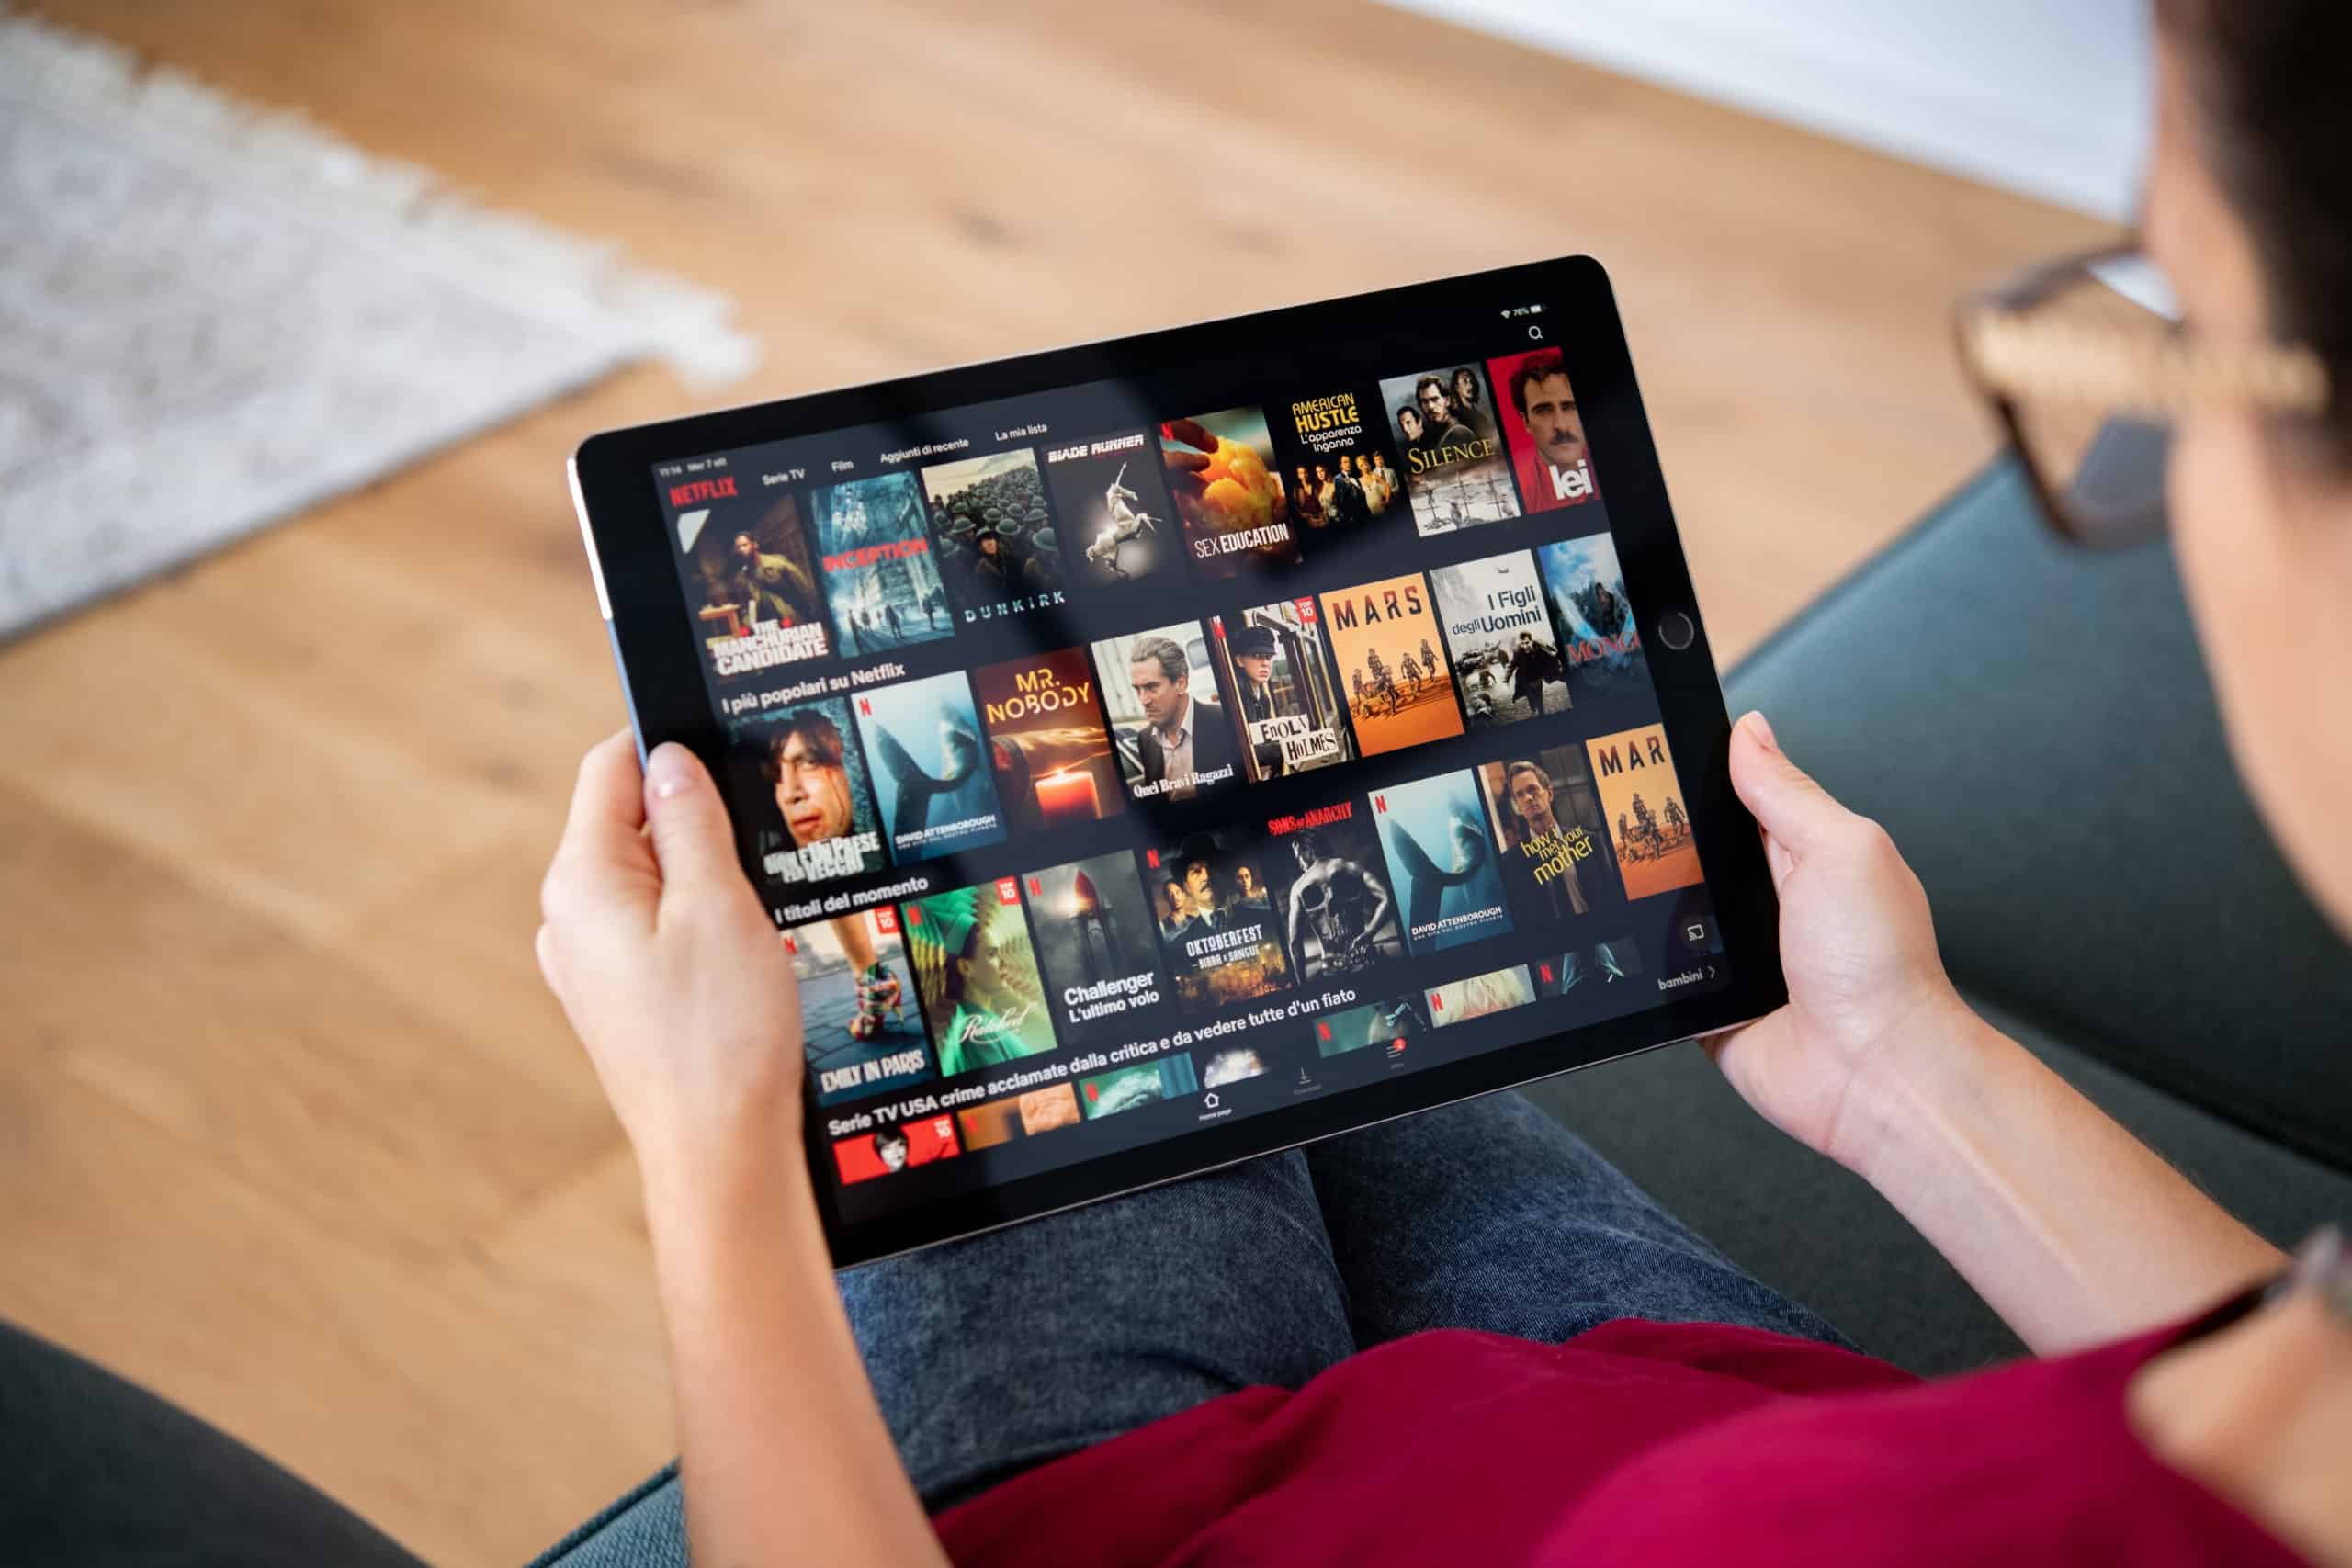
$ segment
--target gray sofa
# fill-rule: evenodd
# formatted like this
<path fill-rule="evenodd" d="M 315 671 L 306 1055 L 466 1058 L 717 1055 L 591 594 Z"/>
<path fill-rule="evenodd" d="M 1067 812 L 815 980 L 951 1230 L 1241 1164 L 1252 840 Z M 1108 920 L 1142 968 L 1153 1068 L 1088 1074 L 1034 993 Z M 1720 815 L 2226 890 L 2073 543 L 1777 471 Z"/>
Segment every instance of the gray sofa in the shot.
<path fill-rule="evenodd" d="M 1984 1010 L 2265 1235 L 2288 1244 L 2322 1221 L 2352 1216 L 2352 953 L 2316 914 L 2270 847 L 2233 772 L 2169 558 L 2161 547 L 2116 558 L 2082 557 L 2046 538 L 2013 468 L 1994 465 L 1737 667 L 1725 682 L 1733 708 L 1764 707 L 1788 751 L 1849 803 L 1885 823 L 1929 889 L 1948 967 Z M 1979 1366 L 2019 1348 L 1991 1313 L 1867 1186 L 1781 1137 L 1739 1103 L 1694 1046 L 1538 1085 L 1531 1094 L 1758 1276 L 1819 1309 L 1869 1350 L 1926 1374 Z M 0 1331 L 0 1540 L 35 1544 L 25 1562 L 138 1560 L 72 1545 L 150 1540 L 175 1562 L 412 1562 L 350 1516 L 220 1436 L 51 1347 Z M 677 1488 L 666 1472 L 609 1506 L 540 1559 L 560 1568 L 671 1568 L 684 1562 Z M 300 1541 L 302 1507 L 315 1507 L 328 1554 L 269 1556 L 251 1543 Z M 128 1486 L 142 1466 L 173 1467 L 195 1483 Z M 232 1543 L 216 1558 L 190 1549 L 214 1538 Z"/>

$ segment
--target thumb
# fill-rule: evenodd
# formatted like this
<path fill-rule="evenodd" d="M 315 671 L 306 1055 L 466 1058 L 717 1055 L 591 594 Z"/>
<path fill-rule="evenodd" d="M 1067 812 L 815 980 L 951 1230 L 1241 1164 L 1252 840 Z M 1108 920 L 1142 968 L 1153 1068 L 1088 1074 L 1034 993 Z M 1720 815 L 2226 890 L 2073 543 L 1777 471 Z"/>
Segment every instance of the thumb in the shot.
<path fill-rule="evenodd" d="M 1735 791 L 1772 840 L 1799 859 L 1826 847 L 1833 835 L 1852 821 L 1852 814 L 1784 755 L 1762 713 L 1750 711 L 1734 727 L 1730 750 L 1730 770 Z"/>
<path fill-rule="evenodd" d="M 674 742 L 664 742 L 650 752 L 646 772 L 645 804 L 654 852 L 661 868 L 665 904 L 673 891 L 698 893 L 741 880 L 730 824 L 723 801 L 705 767 L 693 752 Z"/>

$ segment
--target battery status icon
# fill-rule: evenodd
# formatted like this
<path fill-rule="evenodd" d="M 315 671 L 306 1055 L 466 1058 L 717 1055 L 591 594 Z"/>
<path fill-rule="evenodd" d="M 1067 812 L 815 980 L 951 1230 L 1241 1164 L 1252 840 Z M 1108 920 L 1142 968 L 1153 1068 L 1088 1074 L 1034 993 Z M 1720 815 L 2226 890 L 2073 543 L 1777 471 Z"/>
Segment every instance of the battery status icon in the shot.
<path fill-rule="evenodd" d="M 1544 308 L 1544 304 L 1539 303 L 1532 305 L 1528 309 L 1530 313 L 1542 313 Z"/>

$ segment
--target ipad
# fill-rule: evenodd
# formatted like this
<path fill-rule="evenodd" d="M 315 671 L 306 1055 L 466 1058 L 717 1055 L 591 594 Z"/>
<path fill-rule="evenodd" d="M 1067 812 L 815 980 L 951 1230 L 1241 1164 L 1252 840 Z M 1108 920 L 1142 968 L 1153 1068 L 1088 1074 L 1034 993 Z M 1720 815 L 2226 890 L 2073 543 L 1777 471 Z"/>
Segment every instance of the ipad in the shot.
<path fill-rule="evenodd" d="M 843 1268 L 1742 1022 L 1782 1002 L 1773 899 L 1756 828 L 1729 788 L 1725 707 L 1604 270 L 1574 257 L 595 434 L 571 460 L 582 530 L 638 740 L 693 748 L 728 795 L 742 860 L 797 974 L 807 1038 L 806 1151 L 835 1262 Z"/>

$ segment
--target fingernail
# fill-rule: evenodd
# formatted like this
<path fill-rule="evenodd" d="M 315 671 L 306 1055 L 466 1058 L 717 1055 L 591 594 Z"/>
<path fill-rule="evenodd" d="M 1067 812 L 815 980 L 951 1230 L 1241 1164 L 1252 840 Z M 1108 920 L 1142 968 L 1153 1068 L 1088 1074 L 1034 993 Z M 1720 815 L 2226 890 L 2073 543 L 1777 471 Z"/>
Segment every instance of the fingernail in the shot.
<path fill-rule="evenodd" d="M 650 753 L 648 764 L 648 775 L 652 792 L 657 798 L 670 798 L 686 787 L 688 781 L 688 752 L 675 742 L 663 742 Z"/>
<path fill-rule="evenodd" d="M 1743 722 L 1747 724 L 1754 738 L 1769 750 L 1778 750 L 1777 739 L 1769 721 L 1759 710 L 1751 710 L 1746 715 Z"/>

